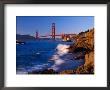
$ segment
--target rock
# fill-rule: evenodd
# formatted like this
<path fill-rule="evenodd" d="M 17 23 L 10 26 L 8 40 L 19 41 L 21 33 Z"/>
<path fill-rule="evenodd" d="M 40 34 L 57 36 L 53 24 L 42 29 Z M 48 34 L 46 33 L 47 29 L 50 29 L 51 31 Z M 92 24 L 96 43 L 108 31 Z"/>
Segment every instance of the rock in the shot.
<path fill-rule="evenodd" d="M 94 28 L 86 32 L 83 32 L 83 34 L 78 34 L 77 36 L 77 40 L 75 44 L 71 45 L 70 44 L 69 51 L 70 52 L 76 52 L 74 53 L 79 52 L 86 52 L 87 53 L 93 50 L 94 50 Z"/>
<path fill-rule="evenodd" d="M 58 74 L 58 72 L 56 72 L 52 69 L 46 69 L 42 71 L 37 71 L 35 70 L 31 72 L 27 73 L 30 74 Z"/>
<path fill-rule="evenodd" d="M 48 69 L 44 70 L 40 73 L 43 74 L 57 74 L 57 72 L 56 72 L 52 69 Z"/>
<path fill-rule="evenodd" d="M 94 52 L 93 51 L 85 55 L 85 64 L 83 65 L 87 66 L 85 65 L 90 65 L 91 63 L 91 66 L 94 66 Z"/>
<path fill-rule="evenodd" d="M 71 70 L 65 70 L 59 73 L 62 74 L 94 74 L 94 29 L 94 28 L 87 31 L 79 33 L 76 37 L 76 43 L 72 45 L 70 45 L 69 50 L 70 53 L 73 53 L 75 59 L 77 60 L 84 59 L 85 60 L 85 64 L 81 66 L 78 67 L 78 68 Z"/>

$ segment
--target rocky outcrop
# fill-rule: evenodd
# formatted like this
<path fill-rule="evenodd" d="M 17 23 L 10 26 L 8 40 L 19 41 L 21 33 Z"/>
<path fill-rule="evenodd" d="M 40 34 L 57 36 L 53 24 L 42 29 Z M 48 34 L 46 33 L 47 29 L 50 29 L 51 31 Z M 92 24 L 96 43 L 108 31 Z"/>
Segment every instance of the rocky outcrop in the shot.
<path fill-rule="evenodd" d="M 81 66 L 80 65 L 77 69 L 73 70 L 73 73 L 78 74 L 94 74 L 94 51 L 92 51 L 86 54 L 85 55 L 85 64 Z"/>
<path fill-rule="evenodd" d="M 27 73 L 29 74 L 58 74 L 58 72 L 57 72 L 52 69 L 46 69 L 42 71 L 35 71 L 37 70 L 30 72 Z"/>
<path fill-rule="evenodd" d="M 70 46 L 70 52 L 76 52 L 74 53 L 79 52 L 88 52 L 86 51 L 91 52 L 89 51 L 94 50 L 94 28 L 90 30 L 82 33 L 79 33 L 76 37 L 76 43 Z"/>
<path fill-rule="evenodd" d="M 63 74 L 67 73 L 65 74 L 93 74 L 94 72 L 94 28 L 89 30 L 88 31 L 79 33 L 76 37 L 76 43 L 70 46 L 69 51 L 69 52 L 73 53 L 75 59 L 77 60 L 84 59 L 85 60 L 85 64 L 81 66 L 80 66 L 77 68 L 73 70 L 66 70 L 59 73 Z"/>
<path fill-rule="evenodd" d="M 94 66 L 94 51 L 89 52 L 91 53 L 85 54 L 85 64 L 83 65 L 87 66 L 85 65 L 90 65 Z"/>
<path fill-rule="evenodd" d="M 78 67 L 78 68 L 71 70 L 65 70 L 59 73 L 62 74 L 94 74 L 94 52 L 91 52 L 85 55 L 85 64 L 81 66 Z"/>

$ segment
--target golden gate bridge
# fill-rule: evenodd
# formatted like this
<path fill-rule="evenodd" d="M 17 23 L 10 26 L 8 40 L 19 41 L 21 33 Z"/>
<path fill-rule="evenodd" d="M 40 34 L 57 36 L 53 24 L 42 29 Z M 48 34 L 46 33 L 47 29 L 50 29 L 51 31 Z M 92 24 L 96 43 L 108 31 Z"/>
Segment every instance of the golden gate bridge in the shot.
<path fill-rule="evenodd" d="M 39 36 L 38 30 L 36 33 L 36 39 L 39 39 L 41 37 L 46 37 L 51 36 L 52 39 L 55 40 L 55 38 L 59 36 L 60 37 L 63 39 L 65 38 L 66 39 L 71 37 L 69 36 L 75 36 L 77 34 L 63 34 L 65 33 L 60 34 L 56 34 L 56 30 L 55 23 L 52 23 L 51 32 L 51 34 L 45 35 L 41 36 L 43 35 Z"/>

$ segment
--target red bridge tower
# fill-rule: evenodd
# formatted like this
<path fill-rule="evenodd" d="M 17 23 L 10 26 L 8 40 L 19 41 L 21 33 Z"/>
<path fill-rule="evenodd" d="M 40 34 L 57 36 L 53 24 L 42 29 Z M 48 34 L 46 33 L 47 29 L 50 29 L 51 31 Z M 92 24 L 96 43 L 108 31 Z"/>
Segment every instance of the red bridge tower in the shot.
<path fill-rule="evenodd" d="M 56 40 L 55 39 L 55 23 L 52 23 L 52 39 Z"/>

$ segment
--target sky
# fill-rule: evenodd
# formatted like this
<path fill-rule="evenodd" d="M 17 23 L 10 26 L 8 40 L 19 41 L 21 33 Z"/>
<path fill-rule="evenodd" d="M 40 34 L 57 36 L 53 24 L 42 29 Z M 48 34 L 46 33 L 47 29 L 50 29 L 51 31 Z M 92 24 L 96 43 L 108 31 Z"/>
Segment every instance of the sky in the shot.
<path fill-rule="evenodd" d="M 36 31 L 38 31 L 39 35 L 40 36 L 47 35 L 51 34 L 52 23 L 55 23 L 56 33 L 57 34 L 69 34 L 73 33 L 77 34 L 82 31 L 85 31 L 94 27 L 94 16 L 16 16 L 16 30 L 17 34 L 28 35 L 26 34 L 33 36 L 35 36 Z"/>

